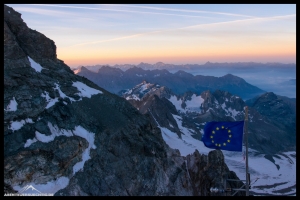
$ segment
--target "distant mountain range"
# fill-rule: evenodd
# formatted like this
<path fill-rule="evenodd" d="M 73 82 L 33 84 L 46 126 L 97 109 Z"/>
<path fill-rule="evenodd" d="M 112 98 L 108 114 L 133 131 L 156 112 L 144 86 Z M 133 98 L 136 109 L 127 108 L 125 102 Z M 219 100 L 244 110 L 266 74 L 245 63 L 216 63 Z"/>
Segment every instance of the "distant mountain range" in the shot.
<path fill-rule="evenodd" d="M 152 64 L 141 62 L 141 63 L 136 65 L 130 64 L 117 64 L 112 66 L 108 65 L 103 65 L 83 66 L 92 71 L 97 72 L 101 67 L 106 66 L 123 69 L 122 70 L 124 71 L 129 69 L 135 67 L 141 68 L 147 70 L 159 69 L 176 70 L 190 70 L 202 68 L 234 68 L 262 68 L 267 67 L 278 68 L 285 67 L 295 68 L 297 64 L 293 63 L 288 64 L 280 63 L 267 63 L 247 62 L 243 62 L 217 63 L 207 62 L 204 64 L 183 64 L 179 65 L 173 64 L 167 64 L 162 62 L 158 62 L 154 64 Z M 82 67 L 78 67 L 72 70 L 77 70 L 81 68 Z"/>
<path fill-rule="evenodd" d="M 259 88 L 248 83 L 243 79 L 230 74 L 220 77 L 196 75 L 195 76 L 182 70 L 178 71 L 174 74 L 165 69 L 145 70 L 138 67 L 134 67 L 124 71 L 118 68 L 104 66 L 99 69 L 97 73 L 89 70 L 84 67 L 82 67 L 74 72 L 78 75 L 84 76 L 98 85 L 113 93 L 117 93 L 122 90 L 131 88 L 143 81 L 154 83 L 168 87 L 176 94 L 182 94 L 189 91 L 199 94 L 206 90 L 210 90 L 212 92 L 216 90 L 222 90 L 227 91 L 244 99 L 249 99 L 265 92 Z"/>
<path fill-rule="evenodd" d="M 296 79 L 290 79 L 290 80 L 282 82 L 281 84 L 284 85 L 294 85 L 295 87 L 296 83 Z"/>

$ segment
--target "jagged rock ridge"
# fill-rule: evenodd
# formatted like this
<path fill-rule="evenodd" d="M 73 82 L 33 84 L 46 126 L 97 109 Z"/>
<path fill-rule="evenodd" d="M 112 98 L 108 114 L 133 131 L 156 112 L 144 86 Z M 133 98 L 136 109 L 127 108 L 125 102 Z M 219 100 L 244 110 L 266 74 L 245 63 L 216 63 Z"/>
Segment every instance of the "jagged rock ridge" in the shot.
<path fill-rule="evenodd" d="M 123 195 L 212 195 L 209 187 L 222 187 L 225 175 L 238 179 L 234 172 L 229 171 L 222 157 L 222 152 L 212 151 L 206 162 L 205 156 L 197 152 L 187 158 L 180 155 L 178 151 L 169 148 L 163 140 L 160 129 L 156 128 L 147 115 L 142 115 L 124 99 L 108 92 L 85 78 L 75 75 L 69 67 L 56 57 L 56 47 L 53 41 L 42 34 L 29 28 L 23 21 L 20 13 L 5 5 L 4 10 L 4 192 L 18 192 L 24 186 L 33 185 L 42 192 L 58 195 Z M 215 161 L 219 168 L 215 171 L 211 166 Z M 195 175 L 190 178 L 190 173 Z M 243 183 L 237 182 L 237 186 Z"/>

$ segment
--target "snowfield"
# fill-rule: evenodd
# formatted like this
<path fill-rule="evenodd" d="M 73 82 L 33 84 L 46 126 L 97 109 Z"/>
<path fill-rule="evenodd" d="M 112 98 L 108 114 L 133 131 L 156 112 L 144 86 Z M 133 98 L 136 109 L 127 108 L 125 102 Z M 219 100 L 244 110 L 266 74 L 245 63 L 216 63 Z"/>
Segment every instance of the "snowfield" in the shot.
<path fill-rule="evenodd" d="M 248 162 L 251 185 L 250 194 L 252 191 L 255 196 L 274 195 L 296 195 L 296 152 L 285 152 L 281 154 L 277 154 L 278 158 L 274 157 L 275 163 L 272 162 L 264 157 L 264 154 L 257 155 L 256 151 L 250 148 L 248 150 Z M 202 154 L 208 155 L 207 154 L 214 149 L 206 148 L 202 141 L 197 140 L 192 137 L 192 132 L 187 128 L 182 125 L 182 118 L 176 115 L 172 115 L 177 122 L 179 128 L 183 134 L 181 140 L 177 135 L 177 134 L 164 127 L 158 126 L 161 130 L 163 139 L 171 148 L 179 150 L 182 156 L 185 156 L 192 153 L 197 149 Z M 246 180 L 245 156 L 245 147 L 243 147 L 243 152 L 237 152 L 222 150 L 225 158 L 225 162 L 230 170 L 236 173 L 240 180 Z M 275 166 L 279 164 L 279 169 Z M 200 130 L 202 134 L 204 130 Z"/>
<path fill-rule="evenodd" d="M 201 106 L 204 101 L 204 99 L 199 95 L 200 96 L 196 96 L 194 93 L 191 97 L 191 100 L 187 100 L 185 101 L 186 107 L 183 109 L 181 106 L 183 102 L 183 100 L 181 99 L 177 99 L 177 97 L 173 95 L 168 99 L 176 108 L 179 112 L 183 113 L 192 112 L 200 113 L 201 111 Z"/>

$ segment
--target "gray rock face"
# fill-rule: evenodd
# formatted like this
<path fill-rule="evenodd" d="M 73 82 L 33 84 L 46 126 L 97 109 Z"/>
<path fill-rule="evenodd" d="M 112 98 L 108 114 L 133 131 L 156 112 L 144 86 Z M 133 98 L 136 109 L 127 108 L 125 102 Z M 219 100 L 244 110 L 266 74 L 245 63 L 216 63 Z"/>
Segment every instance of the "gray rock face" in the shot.
<path fill-rule="evenodd" d="M 282 125 L 287 128 L 291 129 L 295 132 L 296 124 L 295 125 L 296 114 L 295 116 L 296 105 L 294 105 L 294 110 L 293 107 L 289 105 L 289 102 L 279 97 L 272 92 L 268 92 L 256 98 L 251 106 L 257 110 L 260 114 L 265 116 L 277 123 Z"/>
<path fill-rule="evenodd" d="M 43 35 L 28 28 L 21 18 L 21 14 L 5 5 L 4 10 L 4 192 L 15 192 L 28 185 L 35 184 L 37 188 L 55 183 L 56 187 L 50 191 L 57 195 L 96 195 L 194 195 L 200 194 L 211 195 L 207 192 L 196 193 L 197 189 L 193 187 L 194 184 L 187 171 L 193 171 L 197 174 L 197 169 L 206 164 L 201 162 L 192 166 L 187 170 L 185 161 L 178 151 L 169 148 L 163 140 L 160 130 L 154 126 L 149 116 L 140 114 L 131 104 L 124 99 L 108 92 L 85 78 L 75 75 L 69 67 L 56 57 L 56 50 L 54 42 Z M 209 185 L 212 181 L 204 179 L 202 184 Z"/>
<path fill-rule="evenodd" d="M 11 8 L 5 5 L 4 10 L 4 33 L 11 35 L 6 39 L 10 39 L 7 42 L 5 38 L 5 43 L 4 47 L 8 48 L 7 52 L 11 52 L 6 56 L 16 59 L 15 54 L 19 54 L 20 58 L 26 54 L 34 59 L 49 59 L 56 60 L 56 47 L 53 41 L 48 38 L 42 34 L 34 30 L 28 28 L 26 24 L 23 21 L 20 13 L 16 12 Z M 19 51 L 14 54 L 10 47 L 12 45 L 5 45 L 13 41 L 17 39 L 19 47 L 14 47 Z M 9 34 L 10 31 L 13 34 Z"/>
<path fill-rule="evenodd" d="M 225 192 L 228 187 L 229 188 L 239 188 L 243 185 L 243 181 L 231 182 L 226 179 L 232 179 L 239 180 L 235 173 L 231 171 L 230 172 L 228 168 L 224 162 L 224 156 L 220 150 L 216 150 L 212 151 L 207 155 L 202 155 L 196 150 L 193 154 L 186 156 L 187 166 L 193 185 L 194 191 L 194 195 L 205 196 L 222 196 L 226 195 L 230 196 L 231 193 Z M 212 188 L 216 188 L 224 191 L 223 193 L 215 193 L 209 190 Z M 239 192 L 234 196 L 245 196 L 245 192 Z"/>

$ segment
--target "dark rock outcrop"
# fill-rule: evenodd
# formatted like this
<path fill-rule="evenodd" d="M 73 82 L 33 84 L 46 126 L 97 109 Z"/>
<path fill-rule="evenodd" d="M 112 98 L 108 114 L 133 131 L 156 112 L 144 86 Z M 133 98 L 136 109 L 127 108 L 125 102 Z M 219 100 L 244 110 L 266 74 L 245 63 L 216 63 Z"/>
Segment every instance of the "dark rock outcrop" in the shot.
<path fill-rule="evenodd" d="M 227 181 L 227 179 L 232 179 L 239 180 L 235 173 L 233 171 L 229 171 L 228 167 L 224 163 L 224 156 L 220 150 L 216 150 L 212 151 L 207 155 L 201 155 L 197 150 L 192 154 L 191 154 L 186 157 L 187 165 L 192 182 L 194 190 L 194 195 L 205 196 L 229 196 L 233 194 L 231 191 L 226 191 L 226 189 L 240 188 L 244 185 L 242 181 Z M 211 191 L 211 188 L 216 188 L 224 192 L 215 193 Z M 245 196 L 245 192 L 239 192 L 234 196 Z"/>
<path fill-rule="evenodd" d="M 253 100 L 254 101 L 251 105 L 251 107 L 255 108 L 260 114 L 265 116 L 277 123 L 281 124 L 287 128 L 291 129 L 295 132 L 296 123 L 295 125 L 296 114 L 295 116 L 296 105 L 292 106 L 288 99 L 283 99 L 283 98 L 279 96 L 279 97 L 272 92 L 268 92 L 258 97 Z"/>

